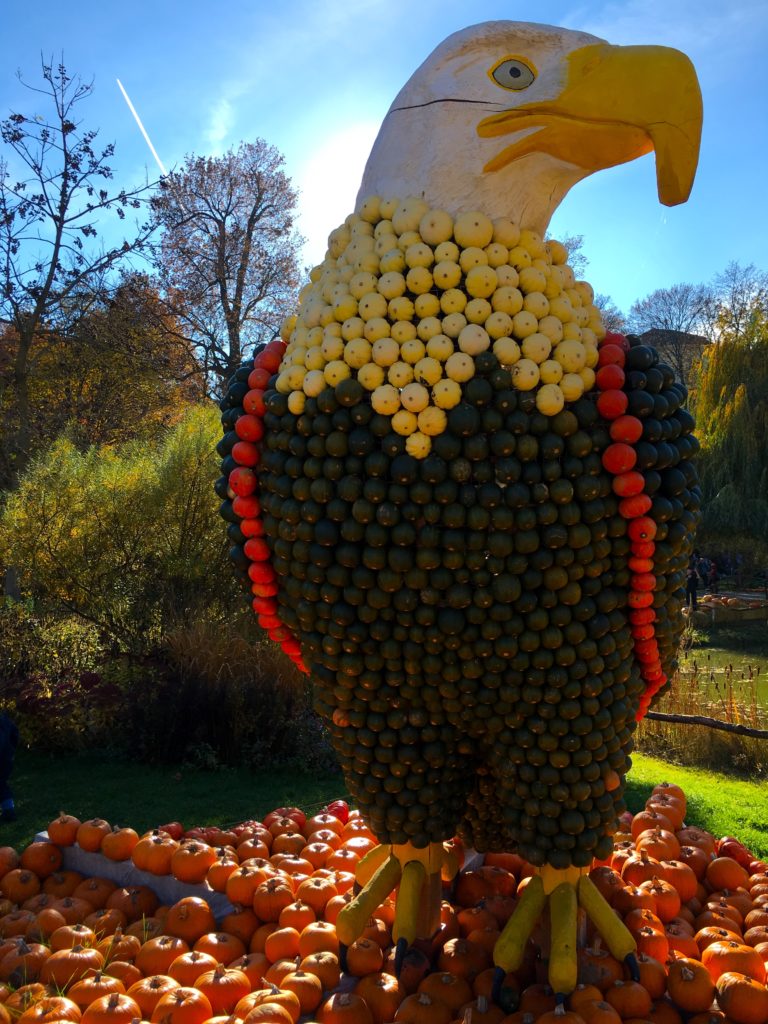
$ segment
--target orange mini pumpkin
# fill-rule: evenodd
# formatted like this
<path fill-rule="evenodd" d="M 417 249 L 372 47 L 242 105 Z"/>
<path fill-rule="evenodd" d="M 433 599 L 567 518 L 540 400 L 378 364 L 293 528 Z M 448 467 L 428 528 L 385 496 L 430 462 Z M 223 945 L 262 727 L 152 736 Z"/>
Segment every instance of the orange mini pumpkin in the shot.
<path fill-rule="evenodd" d="M 149 1020 L 159 999 L 172 991 L 180 987 L 179 982 L 168 975 L 152 975 L 136 981 L 128 987 L 127 993 L 139 1005 L 141 1018 Z"/>
<path fill-rule="evenodd" d="M 716 993 L 718 1005 L 733 1024 L 763 1024 L 768 1018 L 768 989 L 753 978 L 734 972 L 727 972 L 718 979 Z"/>
<path fill-rule="evenodd" d="M 100 818 L 93 818 L 82 822 L 78 828 L 76 834 L 76 842 L 82 849 L 88 852 L 99 852 L 103 837 L 112 829 L 108 822 Z"/>
<path fill-rule="evenodd" d="M 317 1019 L 320 1024 L 374 1024 L 372 1014 L 365 1001 L 359 996 L 354 993 L 338 993 L 330 996 L 319 1008 L 317 1012 Z"/>
<path fill-rule="evenodd" d="M 47 833 L 50 841 L 61 847 L 74 845 L 77 835 L 77 831 L 81 824 L 81 820 L 62 811 L 47 827 Z"/>
<path fill-rule="evenodd" d="M 202 1024 L 213 1014 L 210 1002 L 206 996 L 195 988 L 179 986 L 160 997 L 155 1006 L 151 1018 L 153 1024 Z"/>
<path fill-rule="evenodd" d="M 52 842 L 41 841 L 32 843 L 23 850 L 20 859 L 20 867 L 35 873 L 40 880 L 44 879 L 58 870 L 62 864 L 63 856 L 58 846 Z"/>
<path fill-rule="evenodd" d="M 200 897 L 188 896 L 181 899 L 171 906 L 165 919 L 165 928 L 168 934 L 184 939 L 188 944 L 194 944 L 202 935 L 215 930 L 215 918 L 207 902 Z"/>
<path fill-rule="evenodd" d="M 681 958 L 669 964 L 667 983 L 669 994 L 674 1004 L 685 1013 L 699 1013 L 709 1009 L 715 994 L 715 986 L 707 969 L 699 961 L 689 958 Z"/>

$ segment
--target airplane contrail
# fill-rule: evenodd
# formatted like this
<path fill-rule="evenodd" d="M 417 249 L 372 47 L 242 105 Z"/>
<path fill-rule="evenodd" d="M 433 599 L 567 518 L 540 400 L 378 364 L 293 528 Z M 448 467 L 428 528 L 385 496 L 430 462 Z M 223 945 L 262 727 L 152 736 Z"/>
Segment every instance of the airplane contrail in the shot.
<path fill-rule="evenodd" d="M 119 78 L 116 80 L 119 88 L 155 160 L 163 176 L 166 177 L 168 173 L 157 153 L 141 120 L 137 112 Z"/>

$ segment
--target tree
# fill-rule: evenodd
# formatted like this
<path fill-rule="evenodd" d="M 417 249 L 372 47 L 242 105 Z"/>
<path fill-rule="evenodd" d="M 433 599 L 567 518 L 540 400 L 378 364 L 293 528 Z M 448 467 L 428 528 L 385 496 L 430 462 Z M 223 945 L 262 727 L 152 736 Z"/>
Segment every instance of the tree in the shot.
<path fill-rule="evenodd" d="M 160 426 L 174 424 L 191 404 L 205 400 L 199 369 L 189 344 L 179 339 L 173 320 L 166 313 L 158 295 L 145 275 L 134 274 L 123 277 L 112 291 L 98 298 L 69 330 L 50 330 L 34 335 L 29 353 L 30 428 L 32 452 L 52 443 L 63 431 L 80 449 L 92 444 L 115 444 L 149 434 Z M 12 437 L 15 412 L 12 392 L 0 393 L 0 480 L 11 479 L 13 451 L 3 442 Z M 9 376 L 19 344 L 15 327 L 8 326 L 0 335 L 0 376 Z"/>
<path fill-rule="evenodd" d="M 584 237 L 582 234 L 573 235 L 567 234 L 559 240 L 566 250 L 568 254 L 568 264 L 572 268 L 577 279 L 583 278 L 586 272 L 588 264 L 588 259 L 583 251 Z"/>
<path fill-rule="evenodd" d="M 760 320 L 768 317 L 768 274 L 755 268 L 752 264 L 745 267 L 732 260 L 721 274 L 716 277 L 713 284 L 714 300 L 712 307 L 708 335 L 713 340 L 725 337 L 732 339 L 753 336 Z"/>
<path fill-rule="evenodd" d="M 705 506 L 704 528 L 730 536 L 739 533 L 764 537 L 768 528 L 768 460 L 764 440 L 768 431 L 768 305 L 764 277 L 752 267 L 744 268 L 732 263 L 719 278 L 718 316 L 716 322 L 717 343 L 707 346 L 702 358 L 694 409 L 702 442 L 700 473 Z"/>
<path fill-rule="evenodd" d="M 95 625 L 116 650 L 147 654 L 175 627 L 200 615 L 223 619 L 241 597 L 228 556 L 229 543 L 223 530 L 212 485 L 220 471 L 214 443 L 220 432 L 217 412 L 211 407 L 187 408 L 185 417 L 170 430 L 159 432 L 150 440 L 80 450 L 63 437 L 33 459 L 0 515 L 0 561 L 16 565 L 23 595 L 33 599 L 38 610 L 73 616 Z"/>
<path fill-rule="evenodd" d="M 9 474 L 3 483 L 12 485 L 31 457 L 34 398 L 30 390 L 35 342 L 54 330 L 60 338 L 91 304 L 113 272 L 132 253 L 142 250 L 151 228 L 138 226 L 126 238 L 108 248 L 95 244 L 109 212 L 123 221 L 128 210 L 138 209 L 148 184 L 129 191 L 104 187 L 115 175 L 109 163 L 115 146 L 96 147 L 97 130 L 82 130 L 75 109 L 92 94 L 93 85 L 69 74 L 63 63 L 42 62 L 42 87 L 27 87 L 43 99 L 47 113 L 32 114 L 14 113 L 0 123 L 0 135 L 9 155 L 0 157 L 0 317 L 12 327 L 12 367 L 5 384 L 13 410 L 8 441 Z"/>
<path fill-rule="evenodd" d="M 607 330 L 617 332 L 623 332 L 626 328 L 626 318 L 622 312 L 608 295 L 597 293 L 595 296 L 594 304 L 600 310 L 603 323 Z"/>
<path fill-rule="evenodd" d="M 159 191 L 152 201 L 153 217 L 163 234 L 155 256 L 168 305 L 195 344 L 210 386 L 218 391 L 244 359 L 245 346 L 273 337 L 294 302 L 299 277 L 298 254 L 302 240 L 293 228 L 297 195 L 283 169 L 284 157 L 261 138 L 230 150 L 219 158 L 189 156 L 182 167 L 161 180 Z"/>
<path fill-rule="evenodd" d="M 705 336 L 706 326 L 711 318 L 714 301 L 713 289 L 709 286 L 682 283 L 655 291 L 632 305 L 628 318 L 628 327 L 633 333 L 642 334 L 653 332 L 651 340 L 663 358 L 670 364 L 681 381 L 686 383 L 690 375 L 692 365 L 698 356 L 701 345 L 696 339 Z"/>

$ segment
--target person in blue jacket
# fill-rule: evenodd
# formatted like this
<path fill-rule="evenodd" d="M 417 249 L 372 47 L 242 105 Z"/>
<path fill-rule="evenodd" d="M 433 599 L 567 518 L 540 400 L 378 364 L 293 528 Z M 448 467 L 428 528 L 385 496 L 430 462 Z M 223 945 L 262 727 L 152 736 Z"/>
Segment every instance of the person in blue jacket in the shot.
<path fill-rule="evenodd" d="M 17 727 L 4 710 L 0 715 L 0 821 L 15 821 L 16 813 L 13 794 L 9 784 L 9 779 L 12 771 L 15 752 L 19 736 Z"/>

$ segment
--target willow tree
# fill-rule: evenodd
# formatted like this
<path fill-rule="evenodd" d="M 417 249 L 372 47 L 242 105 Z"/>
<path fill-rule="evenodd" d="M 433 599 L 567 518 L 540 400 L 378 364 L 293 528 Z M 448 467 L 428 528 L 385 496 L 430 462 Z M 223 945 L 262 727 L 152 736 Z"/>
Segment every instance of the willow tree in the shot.
<path fill-rule="evenodd" d="M 724 294 L 716 325 L 717 342 L 707 347 L 702 358 L 695 408 L 702 451 L 700 470 L 704 502 L 704 528 L 711 531 L 765 536 L 768 532 L 768 451 L 764 442 L 768 434 L 768 292 L 761 285 L 762 274 L 754 273 L 751 279 L 754 285 L 747 298 L 743 287 L 738 289 L 738 306 L 728 294 Z"/>

